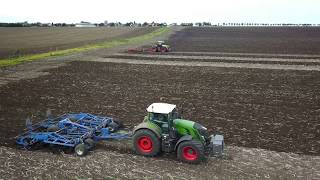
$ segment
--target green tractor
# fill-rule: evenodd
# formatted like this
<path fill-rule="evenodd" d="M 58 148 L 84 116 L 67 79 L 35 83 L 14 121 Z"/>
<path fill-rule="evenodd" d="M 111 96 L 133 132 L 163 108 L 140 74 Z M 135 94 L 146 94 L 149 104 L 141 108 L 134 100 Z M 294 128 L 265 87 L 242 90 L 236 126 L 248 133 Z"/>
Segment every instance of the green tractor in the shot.
<path fill-rule="evenodd" d="M 137 154 L 148 156 L 155 156 L 162 152 L 176 152 L 178 159 L 184 162 L 193 163 L 198 163 L 205 159 L 205 155 L 207 154 L 215 156 L 222 156 L 224 145 L 224 139 L 222 135 L 209 135 L 206 128 L 198 123 L 188 120 L 182 119 L 176 109 L 176 105 L 164 103 L 152 103 L 147 109 L 147 115 L 142 123 L 141 123 L 133 129 L 133 147 Z"/>

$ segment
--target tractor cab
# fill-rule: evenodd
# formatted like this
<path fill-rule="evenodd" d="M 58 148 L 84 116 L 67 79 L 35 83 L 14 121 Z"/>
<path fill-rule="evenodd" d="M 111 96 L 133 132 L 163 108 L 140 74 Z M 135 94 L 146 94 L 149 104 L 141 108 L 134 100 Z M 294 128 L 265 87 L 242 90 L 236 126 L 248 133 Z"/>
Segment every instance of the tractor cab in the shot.
<path fill-rule="evenodd" d="M 157 45 L 161 46 L 166 43 L 163 41 L 157 41 Z"/>
<path fill-rule="evenodd" d="M 152 48 L 153 51 L 156 52 L 167 52 L 171 51 L 170 46 L 168 45 L 163 41 L 157 41 L 157 42 Z"/>
<path fill-rule="evenodd" d="M 176 105 L 169 104 L 165 103 L 152 103 L 147 109 L 148 115 L 147 117 L 149 121 L 154 123 L 159 126 L 164 134 L 169 134 L 170 129 L 172 129 L 173 125 L 173 119 L 176 118 L 177 111 L 176 109 Z"/>

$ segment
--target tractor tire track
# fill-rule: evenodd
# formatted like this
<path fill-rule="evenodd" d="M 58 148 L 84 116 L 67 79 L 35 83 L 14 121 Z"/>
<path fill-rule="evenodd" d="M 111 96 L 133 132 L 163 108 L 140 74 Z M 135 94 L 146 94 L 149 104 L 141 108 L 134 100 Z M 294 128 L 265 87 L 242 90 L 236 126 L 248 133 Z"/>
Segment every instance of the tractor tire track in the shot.
<path fill-rule="evenodd" d="M 233 61 L 255 61 L 259 62 L 261 61 L 280 62 L 292 62 L 311 63 L 320 63 L 320 56 L 319 58 L 309 59 L 299 59 L 281 58 L 277 58 L 271 57 L 273 58 L 259 57 L 231 57 L 225 56 L 227 57 L 213 56 L 194 56 L 178 55 L 174 55 L 168 54 L 164 55 L 158 54 L 160 55 L 154 54 L 156 55 L 144 54 L 132 54 L 118 53 L 111 56 L 110 57 L 118 58 L 116 57 L 119 56 L 124 58 L 128 57 L 130 59 L 135 57 L 139 59 L 140 58 L 148 58 L 167 59 L 198 59 L 199 61 L 206 60 L 214 60 Z"/>
<path fill-rule="evenodd" d="M 263 69 L 284 70 L 288 70 L 309 71 L 320 71 L 320 66 L 316 66 L 312 65 L 311 66 L 297 65 L 290 65 L 268 64 L 263 64 L 241 63 L 237 63 L 215 62 L 210 62 L 188 61 L 165 61 L 161 60 L 161 61 L 157 60 L 153 61 L 152 59 L 148 60 L 140 60 L 128 59 L 106 58 L 97 58 L 90 61 L 100 62 L 117 63 L 134 64 L 155 65 L 179 66 L 187 66 L 208 67 L 219 67 L 238 68 L 259 69 Z"/>

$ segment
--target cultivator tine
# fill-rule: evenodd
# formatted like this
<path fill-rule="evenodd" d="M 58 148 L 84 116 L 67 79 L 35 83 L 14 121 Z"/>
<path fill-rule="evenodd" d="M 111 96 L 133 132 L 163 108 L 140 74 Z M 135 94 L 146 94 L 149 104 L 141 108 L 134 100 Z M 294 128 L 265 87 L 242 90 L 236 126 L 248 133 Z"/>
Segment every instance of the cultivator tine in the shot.
<path fill-rule="evenodd" d="M 31 119 L 28 117 L 25 122 L 26 126 L 26 128 L 29 130 L 27 131 L 32 131 L 33 130 L 32 123 Z"/>
<path fill-rule="evenodd" d="M 46 114 L 47 119 L 52 119 L 52 113 L 51 109 L 47 109 Z"/>

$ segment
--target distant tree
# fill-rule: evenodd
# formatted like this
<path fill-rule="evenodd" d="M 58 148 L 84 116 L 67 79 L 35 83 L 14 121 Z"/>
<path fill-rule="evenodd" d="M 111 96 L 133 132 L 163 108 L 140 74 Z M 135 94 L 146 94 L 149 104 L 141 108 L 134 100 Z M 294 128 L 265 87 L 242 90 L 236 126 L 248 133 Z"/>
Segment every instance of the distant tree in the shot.
<path fill-rule="evenodd" d="M 211 26 L 211 23 L 209 22 L 203 22 L 202 25 L 205 26 Z"/>
<path fill-rule="evenodd" d="M 112 22 L 108 24 L 109 26 L 114 27 L 116 24 L 113 22 Z"/>
<path fill-rule="evenodd" d="M 23 27 L 23 23 L 0 23 L 0 27 Z"/>
<path fill-rule="evenodd" d="M 125 26 L 132 26 L 134 24 L 132 22 L 128 22 L 123 25 Z"/>
<path fill-rule="evenodd" d="M 144 27 L 148 26 L 149 24 L 146 22 L 145 22 L 141 25 Z"/>
<path fill-rule="evenodd" d="M 195 24 L 195 25 L 200 27 L 201 25 L 202 27 L 202 23 L 198 22 L 196 23 Z"/>
<path fill-rule="evenodd" d="M 179 25 L 184 26 L 193 26 L 193 23 L 182 23 Z"/>

